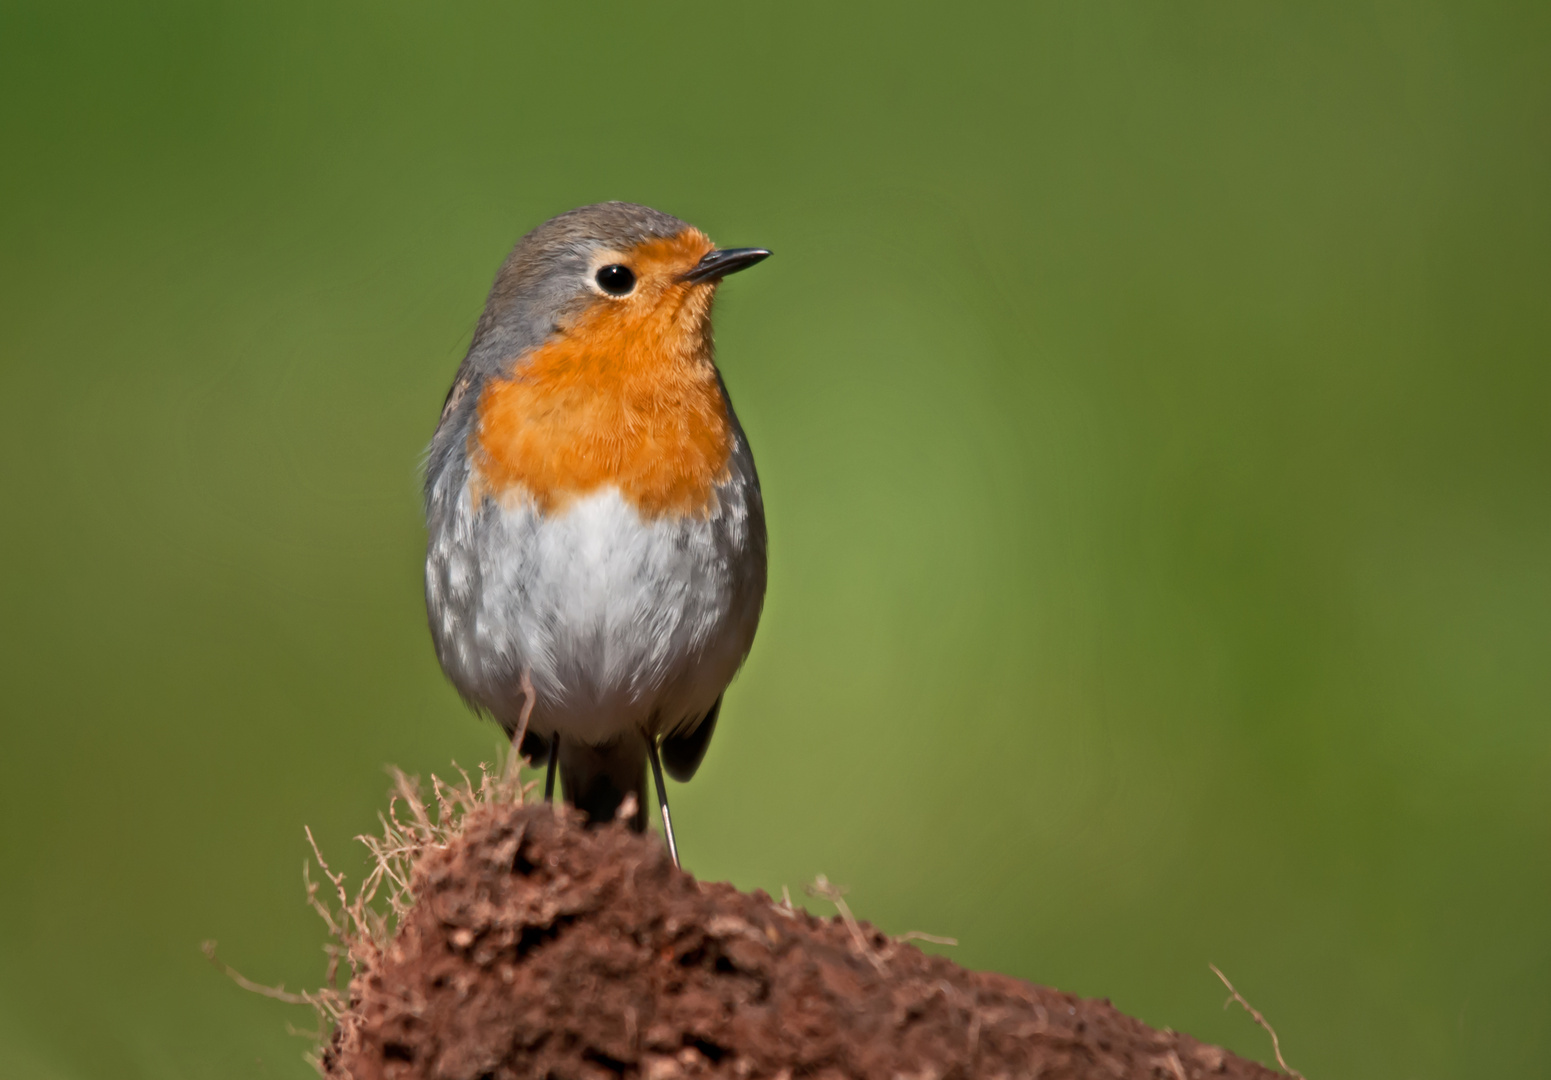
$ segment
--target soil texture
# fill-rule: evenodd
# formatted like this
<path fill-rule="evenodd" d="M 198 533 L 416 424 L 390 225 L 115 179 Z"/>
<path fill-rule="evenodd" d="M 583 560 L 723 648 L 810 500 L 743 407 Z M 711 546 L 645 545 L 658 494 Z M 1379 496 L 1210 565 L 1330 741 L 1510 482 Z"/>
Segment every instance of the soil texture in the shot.
<path fill-rule="evenodd" d="M 322 1062 L 327 1077 L 442 1080 L 755 1078 L 1038 1077 L 1047 1080 L 1242 1080 L 1282 1075 L 1181 1034 L 1155 1030 L 1109 1006 L 993 973 L 972 972 L 860 923 L 817 917 L 724 884 L 705 884 L 674 868 L 659 840 L 615 826 L 583 829 L 561 808 L 496 803 L 471 809 L 456 832 L 419 853 L 409 887 L 414 901 L 376 962 L 358 973 Z"/>

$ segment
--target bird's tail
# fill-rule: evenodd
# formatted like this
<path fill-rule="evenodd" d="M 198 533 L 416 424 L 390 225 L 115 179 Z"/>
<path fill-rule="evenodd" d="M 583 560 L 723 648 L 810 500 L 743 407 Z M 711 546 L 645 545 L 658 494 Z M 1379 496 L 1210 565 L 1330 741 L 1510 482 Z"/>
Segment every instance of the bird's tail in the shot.
<path fill-rule="evenodd" d="M 636 807 L 634 816 L 629 819 L 633 831 L 644 832 L 646 828 L 646 746 L 641 736 L 621 736 L 611 743 L 592 747 L 571 739 L 560 739 L 559 770 L 565 801 L 586 813 L 592 823 L 606 823 L 614 820 L 627 795 L 634 795 Z"/>

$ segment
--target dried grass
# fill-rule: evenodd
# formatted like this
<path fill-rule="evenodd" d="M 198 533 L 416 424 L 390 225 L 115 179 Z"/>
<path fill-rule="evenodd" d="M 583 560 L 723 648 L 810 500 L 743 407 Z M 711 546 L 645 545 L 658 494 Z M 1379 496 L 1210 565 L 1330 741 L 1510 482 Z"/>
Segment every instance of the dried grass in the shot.
<path fill-rule="evenodd" d="M 418 779 L 392 767 L 389 773 L 394 783 L 387 810 L 378 814 L 381 834 L 356 837 L 367 848 L 369 869 L 363 881 L 351 892 L 344 873 L 330 868 L 309 828 L 304 829 L 319 871 L 326 881 L 314 880 L 311 863 L 303 863 L 303 879 L 308 902 L 325 924 L 330 938 L 323 947 L 328 960 L 323 985 L 319 989 L 296 993 L 248 979 L 216 957 L 216 941 L 206 941 L 200 946 L 211 963 L 244 989 L 285 1003 L 309 1005 L 318 1016 L 315 1031 L 292 1031 L 315 1041 L 306 1057 L 322 1073 L 321 1051 L 338 1028 L 348 1027 L 351 1018 L 350 984 L 380 967 L 402 919 L 413 905 L 413 866 L 428 851 L 441 848 L 457 833 L 465 816 L 480 805 L 515 803 L 521 805 L 537 782 L 521 783 L 516 768 L 480 764 L 477 786 L 467 771 L 456 765 L 461 782 L 449 784 L 432 774 L 430 800 L 427 800 Z M 349 1040 L 351 1031 L 339 1030 L 338 1039 Z M 341 973 L 349 969 L 342 986 Z"/>
<path fill-rule="evenodd" d="M 805 886 L 805 890 L 809 895 L 833 904 L 858 953 L 865 958 L 881 973 L 886 972 L 886 965 L 902 943 L 919 940 L 946 946 L 958 946 L 958 939 L 913 930 L 893 939 L 878 935 L 889 944 L 877 949 L 869 944 L 867 937 L 844 898 L 848 888 L 831 883 L 824 874 L 819 874 L 813 883 Z M 789 891 L 783 886 L 783 901 L 787 911 L 793 910 Z"/>

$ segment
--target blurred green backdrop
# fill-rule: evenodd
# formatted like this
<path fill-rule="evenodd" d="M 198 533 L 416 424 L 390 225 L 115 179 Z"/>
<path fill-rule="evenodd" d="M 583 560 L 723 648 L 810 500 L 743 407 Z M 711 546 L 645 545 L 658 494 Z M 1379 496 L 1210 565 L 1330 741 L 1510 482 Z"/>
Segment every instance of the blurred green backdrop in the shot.
<path fill-rule="evenodd" d="M 4 481 L 0 890 L 0 1073 L 9 1078 L 302 1076 L 306 1013 L 240 992 L 202 960 L 202 938 L 252 978 L 299 987 L 319 980 L 321 928 L 302 902 L 303 823 L 353 872 L 395 763 L 421 773 L 491 757 L 497 742 L 443 683 L 423 624 L 417 463 L 496 266 L 519 234 L 557 211 L 609 197 L 646 202 L 778 257 L 722 291 L 719 356 L 764 474 L 774 552 L 766 619 L 700 779 L 675 793 L 688 865 L 702 876 L 777 891 L 827 873 L 883 928 L 957 934 L 956 959 L 1073 990 L 1263 1059 L 1270 1047 L 1206 969 L 1214 960 L 1277 1025 L 1291 1063 L 1316 1079 L 1551 1075 L 1551 60 L 1551 8 L 1526 4 L 1039 4 L 944 13 L 899 7 L 323 4 L 56 5 L 9 0 L 0 11 L 0 458 Z"/>

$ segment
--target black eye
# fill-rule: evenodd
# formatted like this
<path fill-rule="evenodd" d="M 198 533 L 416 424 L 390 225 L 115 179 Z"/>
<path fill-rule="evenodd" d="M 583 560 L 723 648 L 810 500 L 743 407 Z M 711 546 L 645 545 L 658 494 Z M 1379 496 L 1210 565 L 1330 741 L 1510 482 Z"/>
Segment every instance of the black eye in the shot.
<path fill-rule="evenodd" d="M 631 292 L 636 282 L 636 276 L 628 267 L 618 264 L 613 264 L 603 267 L 597 271 L 595 279 L 600 288 L 606 293 L 613 296 L 625 296 Z"/>

